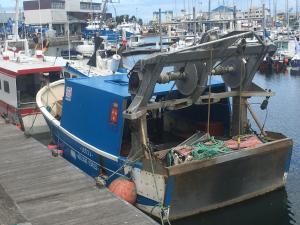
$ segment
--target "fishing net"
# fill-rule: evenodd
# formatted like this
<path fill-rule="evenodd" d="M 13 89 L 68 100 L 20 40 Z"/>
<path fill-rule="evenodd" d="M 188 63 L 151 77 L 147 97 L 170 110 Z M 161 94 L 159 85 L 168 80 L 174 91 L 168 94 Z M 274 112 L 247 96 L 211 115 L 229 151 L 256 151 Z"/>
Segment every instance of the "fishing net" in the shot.
<path fill-rule="evenodd" d="M 211 137 L 210 140 L 204 142 L 200 142 L 193 146 L 196 148 L 191 152 L 191 153 L 193 157 L 193 160 L 201 160 L 205 159 L 212 158 L 218 155 L 223 154 L 229 153 L 232 150 L 224 145 L 224 141 L 218 140 L 217 140 L 213 137 Z"/>

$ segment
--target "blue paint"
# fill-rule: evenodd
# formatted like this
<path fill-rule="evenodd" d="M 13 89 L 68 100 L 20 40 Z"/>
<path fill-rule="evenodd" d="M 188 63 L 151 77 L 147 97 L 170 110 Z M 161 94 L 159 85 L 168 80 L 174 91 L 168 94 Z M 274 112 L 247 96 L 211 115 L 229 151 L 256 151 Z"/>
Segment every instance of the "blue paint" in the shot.
<path fill-rule="evenodd" d="M 285 163 L 285 172 L 289 172 L 291 160 L 293 151 L 293 148 L 290 148 L 289 151 L 288 156 Z"/>
<path fill-rule="evenodd" d="M 123 97 L 122 92 L 118 93 L 109 85 L 116 86 L 112 84 L 107 84 L 103 85 L 102 79 L 88 78 L 80 78 L 76 79 L 68 79 L 65 84 L 66 90 L 72 88 L 72 96 L 67 98 L 65 96 L 63 103 L 64 105 L 62 113 L 61 124 L 65 129 L 82 140 L 99 149 L 116 156 L 119 156 L 121 146 L 123 130 L 123 116 L 122 112 L 126 109 L 123 108 L 124 98 L 129 96 L 127 94 Z M 117 104 L 118 108 L 118 120 L 116 124 L 111 123 L 111 112 L 114 104 Z M 107 88 L 100 88 L 105 86 Z M 106 91 L 110 88 L 110 91 Z"/>
<path fill-rule="evenodd" d="M 174 176 L 169 176 L 167 182 L 165 195 L 164 202 L 164 206 L 166 207 L 170 206 L 173 194 L 174 186 Z"/>
<path fill-rule="evenodd" d="M 185 120 L 190 122 L 190 124 L 206 124 L 207 122 L 208 116 L 207 105 L 192 105 L 190 107 L 170 112 L 169 115 L 172 115 L 173 118 L 184 118 Z M 211 113 L 210 115 L 211 121 L 217 122 L 221 122 L 223 124 L 224 128 L 224 136 L 229 135 L 230 129 L 231 107 L 229 98 L 225 99 L 222 99 L 217 103 L 211 105 Z M 212 91 L 215 93 L 225 92 L 227 90 L 225 84 L 221 83 L 222 84 L 218 83 L 217 84 L 218 80 L 213 81 Z"/>
<path fill-rule="evenodd" d="M 137 198 L 136 202 L 137 204 L 141 204 L 147 206 L 152 206 L 154 207 L 159 205 L 159 202 L 156 201 L 145 197 L 140 195 L 138 195 Z"/>
<path fill-rule="evenodd" d="M 120 38 L 120 33 L 116 31 L 108 29 L 97 29 L 91 30 L 93 29 L 87 30 L 89 29 L 84 29 L 82 32 L 84 38 L 87 39 L 91 39 L 97 33 L 100 35 L 98 36 L 107 37 L 107 40 L 111 42 L 117 42 Z"/>
<path fill-rule="evenodd" d="M 61 129 L 54 126 L 48 120 L 47 122 L 51 130 L 53 138 L 64 151 L 64 158 L 82 170 L 90 176 L 94 178 L 105 174 L 110 177 L 116 171 L 123 166 L 127 158 L 120 155 L 122 143 L 124 122 L 123 113 L 131 100 L 131 96 L 128 92 L 128 80 L 127 73 L 120 75 L 89 77 L 83 77 L 67 79 L 65 82 L 65 93 L 63 101 L 63 105 L 61 121 L 61 126 L 70 133 L 95 148 L 110 154 L 116 157 L 117 161 L 106 158 L 95 152 L 85 147 L 64 133 Z M 160 84 L 156 85 L 153 95 L 158 97 L 169 96 L 174 83 L 171 82 L 167 84 Z M 172 199 L 174 184 L 174 178 L 170 177 L 167 182 L 164 206 L 169 206 Z M 156 207 L 159 203 L 154 200 L 138 195 L 137 202 L 139 204 Z M 118 118 L 116 123 L 111 123 L 111 111 L 114 105 L 117 105 Z M 218 81 L 214 81 L 213 91 L 224 90 L 225 86 Z M 124 169 L 121 169 L 118 173 L 111 177 L 107 182 L 107 186 L 115 179 L 124 174 Z M 138 162 L 131 166 L 141 169 L 143 168 L 142 162 Z M 67 71 L 80 75 L 81 72 L 69 67 Z M 175 89 L 171 94 L 176 97 L 181 94 Z M 224 117 L 224 110 L 219 109 L 222 116 Z M 200 106 L 191 106 L 190 111 L 193 111 L 194 107 Z M 187 114 L 187 116 L 193 118 L 193 116 Z M 184 114 L 184 111 L 177 112 Z"/>

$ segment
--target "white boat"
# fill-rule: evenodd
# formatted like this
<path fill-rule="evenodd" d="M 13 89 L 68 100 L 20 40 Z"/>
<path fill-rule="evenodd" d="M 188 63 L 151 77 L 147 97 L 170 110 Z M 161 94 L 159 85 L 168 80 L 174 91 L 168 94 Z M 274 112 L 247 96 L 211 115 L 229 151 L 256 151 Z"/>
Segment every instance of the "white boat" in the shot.
<path fill-rule="evenodd" d="M 117 30 L 121 32 L 121 33 L 125 31 L 126 33 L 126 37 L 128 38 L 132 36 L 133 35 L 137 35 L 141 34 L 141 26 L 137 23 L 130 23 L 123 21 L 125 22 L 123 22 L 117 26 Z"/>
<path fill-rule="evenodd" d="M 81 76 L 85 77 L 96 76 L 102 75 L 102 76 L 114 74 L 118 72 L 120 63 L 121 61 L 121 56 L 112 51 L 108 52 L 107 48 L 105 48 L 105 44 L 104 40 L 99 37 L 98 37 L 96 38 L 95 39 L 95 44 L 93 50 L 93 52 L 91 52 L 91 57 L 89 61 L 85 60 L 76 61 L 69 61 L 67 66 L 66 67 L 66 72 L 75 76 L 79 77 Z M 74 74 L 74 71 L 76 71 L 76 74 Z"/>
<path fill-rule="evenodd" d="M 101 56 L 103 52 L 104 51 L 100 50 L 96 52 L 96 66 L 91 66 L 87 65 L 87 60 L 83 60 L 77 61 L 77 60 L 69 62 L 65 72 L 71 74 L 71 76 L 82 77 L 80 76 L 86 77 L 86 76 L 90 77 L 99 76 L 105 76 L 114 74 L 118 74 L 119 67 L 121 59 L 121 56 L 120 56 L 116 54 L 111 57 L 107 58 L 105 57 L 101 57 Z M 73 72 L 76 71 L 76 73 Z"/>
<path fill-rule="evenodd" d="M 94 40 L 82 40 L 82 44 L 81 44 L 76 47 L 76 51 L 83 55 L 81 56 L 87 57 L 91 57 L 93 54 L 95 49 L 95 45 L 93 41 Z M 111 50 L 112 48 L 113 47 L 111 43 L 110 43 L 105 39 L 104 38 L 103 45 L 103 49 L 107 50 Z M 103 38 L 102 36 L 101 38 Z"/>
<path fill-rule="evenodd" d="M 15 124 L 25 131 L 30 132 L 30 134 L 46 132 L 48 129 L 39 109 L 36 105 L 35 97 L 40 88 L 49 83 L 59 79 L 62 77 L 62 70 L 66 63 L 61 57 L 50 57 L 44 56 L 43 51 L 39 50 L 35 50 L 34 54 L 29 48 L 28 39 L 20 39 L 16 28 L 12 40 L 6 40 L 0 55 L 0 114 L 8 122 Z M 19 1 L 17 0 L 16 3 L 16 14 L 18 15 L 18 6 Z M 18 16 L 16 17 L 16 21 L 18 21 Z"/>
<path fill-rule="evenodd" d="M 61 74 L 63 67 L 60 62 L 56 63 L 44 61 L 43 55 L 27 56 L 14 52 L 9 53 L 7 52 L 3 52 L 0 62 L 0 115 L 7 120 L 7 121 L 17 125 L 24 131 L 30 132 L 30 134 L 47 132 L 48 129 L 44 120 L 37 106 L 36 107 L 35 97 L 38 90 L 49 82 L 54 81 L 61 78 Z M 9 55 L 14 53 L 14 56 Z"/>

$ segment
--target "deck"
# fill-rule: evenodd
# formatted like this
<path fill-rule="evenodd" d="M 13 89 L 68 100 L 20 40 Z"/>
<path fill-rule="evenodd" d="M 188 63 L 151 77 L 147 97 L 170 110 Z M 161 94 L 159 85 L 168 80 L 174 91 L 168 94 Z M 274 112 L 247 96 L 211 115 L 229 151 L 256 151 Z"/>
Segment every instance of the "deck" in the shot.
<path fill-rule="evenodd" d="M 101 189 L 97 188 L 94 181 L 68 162 L 61 158 L 53 158 L 46 147 L 34 139 L 25 137 L 23 133 L 11 125 L 5 124 L 0 118 L 0 225 L 11 225 L 15 224 L 30 225 L 82 225 L 86 224 L 91 225 L 117 225 L 121 224 L 142 225 L 158 224 L 134 207 L 117 198 L 113 195 L 105 188 Z"/>

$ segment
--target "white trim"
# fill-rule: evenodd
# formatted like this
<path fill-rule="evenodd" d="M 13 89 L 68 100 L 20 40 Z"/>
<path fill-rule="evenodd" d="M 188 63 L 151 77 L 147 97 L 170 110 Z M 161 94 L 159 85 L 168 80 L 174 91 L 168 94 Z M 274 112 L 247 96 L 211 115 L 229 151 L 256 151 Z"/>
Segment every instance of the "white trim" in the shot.
<path fill-rule="evenodd" d="M 1 100 L 7 104 L 16 108 L 18 107 L 17 91 L 16 78 L 8 76 L 2 73 L 0 73 L 1 88 L 0 93 L 0 100 Z M 8 93 L 4 91 L 4 83 L 5 81 L 8 82 L 9 86 L 9 91 Z"/>
<path fill-rule="evenodd" d="M 43 115 L 57 128 L 70 138 L 77 142 L 88 149 L 100 155 L 117 162 L 118 161 L 118 157 L 114 155 L 110 154 L 91 145 L 82 140 L 76 136 L 72 134 L 61 126 L 59 121 L 52 116 L 47 110 L 43 104 L 41 100 L 42 99 L 42 95 L 47 91 L 48 87 L 46 86 L 39 91 L 37 95 L 36 100 L 38 106 Z M 54 82 L 49 85 L 50 88 L 60 84 L 64 84 L 64 80 L 60 80 L 55 82 Z"/>

